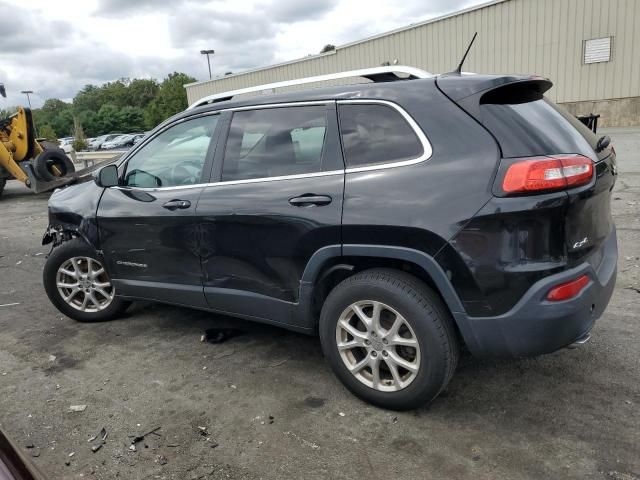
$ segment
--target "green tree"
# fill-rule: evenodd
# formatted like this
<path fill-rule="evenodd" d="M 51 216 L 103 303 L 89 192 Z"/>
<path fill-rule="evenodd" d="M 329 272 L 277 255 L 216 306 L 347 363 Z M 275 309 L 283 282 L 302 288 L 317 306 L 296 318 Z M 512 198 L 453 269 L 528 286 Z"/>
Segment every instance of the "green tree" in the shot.
<path fill-rule="evenodd" d="M 68 136 L 72 134 L 73 130 L 73 109 L 72 105 L 61 100 L 57 99 L 47 99 L 41 108 L 33 110 L 33 116 L 36 127 L 43 125 L 49 125 L 59 136 Z"/>
<path fill-rule="evenodd" d="M 167 118 L 187 108 L 187 100 L 186 91 L 184 88 L 184 84 L 195 82 L 195 78 L 183 73 L 174 72 L 168 75 L 160 85 L 158 93 L 154 99 L 145 110 L 145 120 L 147 128 L 152 128 L 163 121 Z"/>
<path fill-rule="evenodd" d="M 332 44 L 327 44 L 321 49 L 320 54 L 325 53 L 336 50 L 336 47 Z"/>
<path fill-rule="evenodd" d="M 81 124 L 78 118 L 74 118 L 74 135 L 73 148 L 76 152 L 84 150 L 87 148 L 87 143 L 85 135 Z"/>
<path fill-rule="evenodd" d="M 49 124 L 46 124 L 39 127 L 39 136 L 48 140 L 53 141 L 57 141 L 58 137 L 55 131 Z"/>
<path fill-rule="evenodd" d="M 119 113 L 120 109 L 116 106 L 108 103 L 101 106 L 97 114 L 97 123 L 99 126 L 99 130 L 102 134 L 107 133 L 115 133 L 119 132 L 120 122 Z"/>
<path fill-rule="evenodd" d="M 134 79 L 129 84 L 127 88 L 127 105 L 144 109 L 157 95 L 159 88 L 158 82 L 154 79 Z"/>

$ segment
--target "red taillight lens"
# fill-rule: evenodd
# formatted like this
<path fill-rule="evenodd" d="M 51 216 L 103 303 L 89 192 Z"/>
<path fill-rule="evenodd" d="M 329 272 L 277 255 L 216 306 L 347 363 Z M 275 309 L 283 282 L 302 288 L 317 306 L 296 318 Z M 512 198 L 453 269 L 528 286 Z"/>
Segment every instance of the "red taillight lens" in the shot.
<path fill-rule="evenodd" d="M 503 190 L 508 193 L 532 192 L 546 190 L 554 190 L 579 186 L 589 183 L 593 175 L 593 163 L 591 159 L 578 155 L 573 156 L 555 156 L 521 160 L 511 164 L 508 168 L 503 181 Z"/>
<path fill-rule="evenodd" d="M 589 282 L 589 277 L 586 275 L 582 275 L 576 279 L 565 283 L 560 284 L 551 289 L 547 295 L 547 300 L 552 301 L 560 301 L 569 299 L 574 297 L 580 293 L 585 288 Z"/>

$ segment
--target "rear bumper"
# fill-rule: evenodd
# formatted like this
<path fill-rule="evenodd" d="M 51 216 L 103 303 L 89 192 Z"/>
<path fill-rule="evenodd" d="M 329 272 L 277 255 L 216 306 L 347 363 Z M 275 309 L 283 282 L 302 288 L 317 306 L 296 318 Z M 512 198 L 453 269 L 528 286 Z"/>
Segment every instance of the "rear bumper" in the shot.
<path fill-rule="evenodd" d="M 502 315 L 493 317 L 470 317 L 462 313 L 454 314 L 459 325 L 465 325 L 461 329 L 469 350 L 477 357 L 513 357 L 532 356 L 552 352 L 569 345 L 585 336 L 592 328 L 595 321 L 601 316 L 609 302 L 615 285 L 617 262 L 617 241 L 615 227 L 602 247 L 602 260 L 595 267 L 587 262 L 579 266 L 545 278 L 535 283 L 511 310 Z M 569 300 L 558 302 L 550 302 L 545 299 L 548 292 L 555 285 L 577 278 L 585 273 L 591 280 L 578 296 Z"/>

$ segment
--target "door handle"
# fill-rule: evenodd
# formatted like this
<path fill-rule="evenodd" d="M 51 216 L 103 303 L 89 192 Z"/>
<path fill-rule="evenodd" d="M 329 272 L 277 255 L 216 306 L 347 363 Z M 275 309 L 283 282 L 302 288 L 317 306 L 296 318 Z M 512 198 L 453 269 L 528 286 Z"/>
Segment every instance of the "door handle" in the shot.
<path fill-rule="evenodd" d="M 181 200 L 177 199 L 175 200 L 171 200 L 162 205 L 163 207 L 164 208 L 172 211 L 178 209 L 186 209 L 190 207 L 191 206 L 191 202 L 187 200 Z"/>
<path fill-rule="evenodd" d="M 324 195 L 306 194 L 298 197 L 291 198 L 289 201 L 290 204 L 294 206 L 300 207 L 321 206 L 330 204 L 332 200 L 331 196 Z"/>

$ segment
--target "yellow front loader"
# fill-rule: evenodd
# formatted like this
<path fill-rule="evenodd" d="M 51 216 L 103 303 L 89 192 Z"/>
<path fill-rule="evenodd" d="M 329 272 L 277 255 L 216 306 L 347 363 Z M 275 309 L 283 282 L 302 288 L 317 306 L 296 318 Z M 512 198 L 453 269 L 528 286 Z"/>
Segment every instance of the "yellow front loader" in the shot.
<path fill-rule="evenodd" d="M 35 131 L 30 109 L 19 107 L 16 113 L 5 119 L 0 119 L 0 196 L 7 180 L 15 179 L 23 183 L 35 193 L 51 190 L 76 181 L 80 172 L 76 172 L 72 162 L 61 149 L 56 146 L 38 142 L 35 137 Z M 6 96 L 4 86 L 0 83 L 0 96 Z"/>

